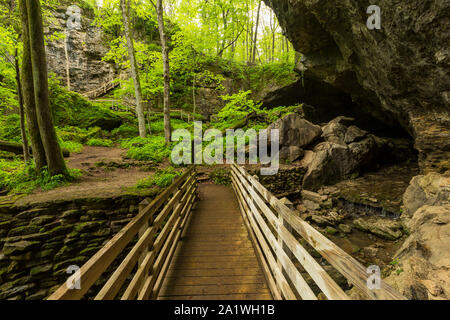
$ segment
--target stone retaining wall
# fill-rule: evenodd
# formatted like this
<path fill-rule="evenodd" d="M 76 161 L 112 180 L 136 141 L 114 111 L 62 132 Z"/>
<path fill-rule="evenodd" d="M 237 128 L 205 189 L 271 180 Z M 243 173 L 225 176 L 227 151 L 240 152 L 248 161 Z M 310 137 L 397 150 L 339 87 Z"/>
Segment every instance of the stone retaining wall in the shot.
<path fill-rule="evenodd" d="M 66 281 L 68 275 L 66 271 L 68 266 L 73 265 L 81 266 L 138 213 L 138 205 L 146 196 L 151 198 L 155 197 L 155 190 L 146 195 L 128 195 L 107 199 L 82 199 L 70 201 L 59 201 L 30 206 L 16 207 L 0 207 L 0 299 L 44 299 Z"/>

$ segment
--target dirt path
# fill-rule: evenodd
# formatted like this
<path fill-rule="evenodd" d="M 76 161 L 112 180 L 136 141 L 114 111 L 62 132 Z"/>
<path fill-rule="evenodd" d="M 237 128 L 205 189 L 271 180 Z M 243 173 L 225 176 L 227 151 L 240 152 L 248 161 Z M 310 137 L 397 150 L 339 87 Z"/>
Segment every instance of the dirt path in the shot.
<path fill-rule="evenodd" d="M 73 153 L 67 160 L 67 164 L 69 168 L 82 170 L 83 174 L 79 180 L 69 185 L 61 187 L 48 191 L 36 190 L 31 194 L 18 200 L 17 204 L 25 204 L 58 200 L 68 200 L 82 198 L 99 198 L 116 196 L 125 192 L 139 180 L 150 176 L 152 172 L 144 171 L 143 166 L 145 162 L 138 163 L 132 160 L 126 159 L 124 157 L 126 150 L 117 148 L 97 147 L 85 146 L 81 153 Z M 106 165 L 100 166 L 101 161 Z"/>

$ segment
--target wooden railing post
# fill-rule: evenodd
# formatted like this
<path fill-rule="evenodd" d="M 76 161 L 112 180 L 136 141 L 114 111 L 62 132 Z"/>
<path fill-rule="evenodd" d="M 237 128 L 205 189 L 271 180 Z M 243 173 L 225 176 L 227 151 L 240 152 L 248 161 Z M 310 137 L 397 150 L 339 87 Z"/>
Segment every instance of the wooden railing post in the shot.
<path fill-rule="evenodd" d="M 280 240 L 280 234 L 278 234 L 278 237 L 280 245 L 284 251 L 291 260 L 295 257 L 289 249 L 285 242 Z M 286 221 L 283 218 L 281 214 L 279 214 L 280 224 L 279 228 L 281 228 L 281 224 L 282 225 L 288 230 L 291 235 L 293 231 L 293 230 L 292 226 Z M 290 210 L 294 210 L 294 206 L 292 202 L 291 202 L 286 198 L 282 198 L 280 201 L 287 206 Z"/>
<path fill-rule="evenodd" d="M 143 224 L 138 233 L 138 238 L 140 239 L 144 234 L 148 228 L 153 222 L 153 216 L 149 218 L 149 220 L 145 223 Z M 140 203 L 139 204 L 139 213 L 142 213 L 145 209 L 151 202 L 151 200 L 147 198 L 146 198 Z M 149 250 L 145 250 L 142 254 L 138 261 L 139 266 L 143 261 L 148 251 Z"/>

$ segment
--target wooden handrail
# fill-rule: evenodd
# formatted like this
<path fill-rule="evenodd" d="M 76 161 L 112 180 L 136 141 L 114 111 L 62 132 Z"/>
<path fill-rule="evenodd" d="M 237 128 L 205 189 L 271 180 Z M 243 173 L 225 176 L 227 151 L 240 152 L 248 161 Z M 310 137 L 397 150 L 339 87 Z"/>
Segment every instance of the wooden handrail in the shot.
<path fill-rule="evenodd" d="M 158 279 L 163 279 L 168 266 L 171 260 L 183 228 L 196 198 L 196 173 L 193 166 L 191 167 L 169 187 L 151 202 L 147 199 L 141 203 L 138 215 L 134 218 L 100 250 L 80 268 L 80 289 L 70 289 L 65 283 L 51 295 L 47 300 L 74 300 L 81 299 L 130 243 L 138 235 L 137 243 L 131 249 L 115 271 L 109 277 L 94 299 L 100 300 L 107 300 L 114 299 L 122 288 L 126 280 L 137 265 L 137 271 L 134 275 L 132 280 L 125 289 L 121 299 L 146 299 L 155 297 L 159 291 L 162 284 Z"/>
<path fill-rule="evenodd" d="M 284 299 L 295 299 L 299 297 L 303 299 L 317 299 L 293 262 L 293 256 L 299 262 L 302 267 L 310 276 L 328 299 L 350 299 L 307 251 L 294 236 L 290 230 L 294 230 L 302 237 L 351 283 L 366 295 L 370 299 L 406 299 L 383 281 L 381 281 L 381 288 L 372 290 L 367 285 L 368 274 L 365 267 L 299 217 L 282 202 L 274 196 L 256 179 L 248 174 L 243 168 L 232 164 L 232 177 L 233 187 L 238 197 L 244 217 L 248 220 L 257 241 L 256 245 L 264 255 L 260 258 L 269 266 L 265 270 L 270 269 L 270 274 L 266 274 L 269 283 L 274 282 Z"/>
<path fill-rule="evenodd" d="M 87 92 L 83 93 L 83 97 L 84 96 L 90 99 L 94 99 L 99 97 L 103 95 L 113 89 L 121 85 L 120 84 L 120 83 L 113 80 L 110 81 L 102 85 L 97 89 Z"/>

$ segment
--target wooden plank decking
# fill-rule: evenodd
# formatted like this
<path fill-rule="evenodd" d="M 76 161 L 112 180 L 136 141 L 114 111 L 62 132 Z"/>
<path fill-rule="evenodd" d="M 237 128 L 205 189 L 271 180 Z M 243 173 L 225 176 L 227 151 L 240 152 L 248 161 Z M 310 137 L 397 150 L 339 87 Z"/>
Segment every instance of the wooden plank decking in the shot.
<path fill-rule="evenodd" d="M 188 224 L 184 235 L 179 244 L 162 287 L 158 299 L 202 300 L 213 299 L 222 299 L 267 300 L 272 298 L 256 256 L 241 214 L 239 210 L 239 205 L 231 187 L 208 184 L 199 185 L 199 194 L 200 198 Z"/>

